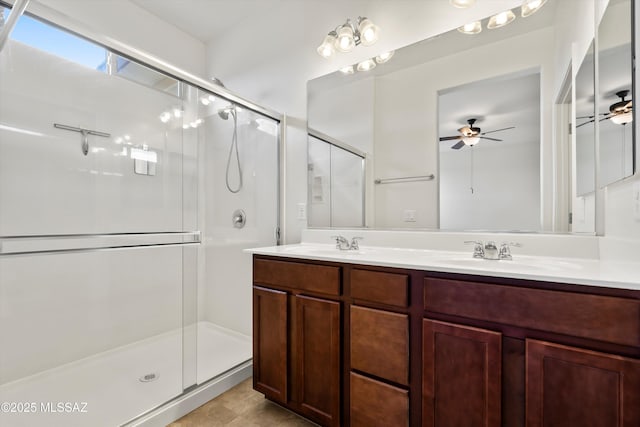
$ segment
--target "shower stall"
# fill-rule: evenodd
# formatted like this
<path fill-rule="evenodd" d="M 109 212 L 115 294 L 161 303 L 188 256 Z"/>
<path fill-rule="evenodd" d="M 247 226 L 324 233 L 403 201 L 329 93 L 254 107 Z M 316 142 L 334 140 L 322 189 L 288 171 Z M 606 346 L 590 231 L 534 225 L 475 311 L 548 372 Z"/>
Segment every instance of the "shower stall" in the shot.
<path fill-rule="evenodd" d="M 0 52 L 0 398 L 0 426 L 115 426 L 139 421 L 224 379 L 227 386 L 251 374 L 251 259 L 243 248 L 276 245 L 279 220 L 279 115 L 238 97 L 223 88 L 146 57 L 140 57 L 89 34 L 73 34 L 31 15 L 23 14 Z M 0 2 L 0 26 L 11 10 Z"/>

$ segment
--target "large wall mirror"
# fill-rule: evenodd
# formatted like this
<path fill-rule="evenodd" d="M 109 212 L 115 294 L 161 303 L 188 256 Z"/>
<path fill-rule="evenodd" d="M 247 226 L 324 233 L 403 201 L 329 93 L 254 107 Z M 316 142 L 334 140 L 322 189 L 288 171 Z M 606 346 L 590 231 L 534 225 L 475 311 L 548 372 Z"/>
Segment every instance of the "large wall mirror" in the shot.
<path fill-rule="evenodd" d="M 390 58 L 367 71 L 357 71 L 357 65 L 308 81 L 308 127 L 367 153 L 367 170 L 364 188 L 366 227 L 383 228 L 555 232 L 595 232 L 594 188 L 633 174 L 633 127 L 615 123 L 632 115 L 631 91 L 623 99 L 621 91 L 631 87 L 631 1 L 613 0 L 599 13 L 594 0 L 574 1 L 548 0 L 538 12 L 523 18 L 519 7 L 512 10 L 517 19 L 501 28 L 487 29 L 488 17 L 480 22 L 482 32 L 467 35 L 456 29 L 396 50 Z M 596 131 L 602 141 L 616 138 L 613 143 L 600 147 L 601 171 L 596 183 Z M 599 62 L 600 88 L 597 100 L 594 91 L 596 55 L 618 58 Z M 624 101 L 627 111 L 595 111 L 596 100 L 605 110 Z M 596 34 L 594 22 L 599 22 L 599 42 L 595 53 L 592 42 Z M 594 121 L 577 129 L 576 116 Z M 608 30 L 621 25 L 625 27 L 619 37 Z M 575 212 L 582 224 L 575 227 Z M 618 72 L 625 68 L 627 81 Z M 309 192 L 315 190 L 310 177 Z M 590 86 L 591 96 L 582 93 Z"/>

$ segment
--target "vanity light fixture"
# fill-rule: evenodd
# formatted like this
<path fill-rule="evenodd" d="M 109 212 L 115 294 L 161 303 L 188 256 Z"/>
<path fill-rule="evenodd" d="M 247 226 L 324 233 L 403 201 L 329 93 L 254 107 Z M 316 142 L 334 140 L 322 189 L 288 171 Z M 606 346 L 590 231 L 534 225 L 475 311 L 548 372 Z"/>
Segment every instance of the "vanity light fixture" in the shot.
<path fill-rule="evenodd" d="M 537 11 L 545 4 L 547 0 L 527 0 L 521 7 L 521 16 L 523 17 L 527 17 L 531 15 Z"/>
<path fill-rule="evenodd" d="M 382 53 L 376 56 L 375 58 L 375 62 L 379 63 L 377 64 L 382 64 L 388 62 L 394 54 L 394 51 L 387 51 L 389 52 Z"/>
<path fill-rule="evenodd" d="M 515 18 L 515 14 L 510 10 L 505 11 L 495 15 L 490 18 L 486 28 L 490 29 L 494 29 L 502 27 L 507 25 L 512 22 Z"/>
<path fill-rule="evenodd" d="M 458 31 L 464 34 L 468 34 L 471 35 L 481 33 L 482 29 L 481 21 L 476 21 L 464 25 L 464 26 L 458 28 Z"/>
<path fill-rule="evenodd" d="M 450 4 L 455 7 L 458 8 L 468 8 L 474 5 L 476 0 L 450 0 Z"/>
<path fill-rule="evenodd" d="M 380 29 L 372 21 L 365 17 L 358 17 L 355 26 L 349 18 L 344 24 L 339 26 L 334 30 L 329 32 L 325 37 L 322 43 L 317 49 L 318 54 L 325 58 L 330 58 L 336 50 L 342 52 L 349 52 L 359 45 L 369 46 L 375 43 L 378 39 Z"/>

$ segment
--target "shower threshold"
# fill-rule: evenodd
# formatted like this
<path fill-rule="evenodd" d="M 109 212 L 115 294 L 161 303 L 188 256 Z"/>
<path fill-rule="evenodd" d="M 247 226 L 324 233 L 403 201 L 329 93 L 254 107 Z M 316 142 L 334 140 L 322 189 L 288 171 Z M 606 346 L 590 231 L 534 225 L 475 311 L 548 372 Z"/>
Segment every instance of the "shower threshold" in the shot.
<path fill-rule="evenodd" d="M 20 427 L 55 426 L 116 426 L 121 425 L 147 411 L 173 399 L 182 394 L 183 387 L 182 382 L 182 329 L 177 329 L 61 366 L 0 386 L 0 401 L 14 404 L 14 412 L 3 410 L 0 414 L 0 425 Z M 197 330 L 198 348 L 198 383 L 203 383 L 252 358 L 251 338 L 209 322 L 199 322 Z M 139 381 L 147 375 L 154 375 L 153 381 Z"/>

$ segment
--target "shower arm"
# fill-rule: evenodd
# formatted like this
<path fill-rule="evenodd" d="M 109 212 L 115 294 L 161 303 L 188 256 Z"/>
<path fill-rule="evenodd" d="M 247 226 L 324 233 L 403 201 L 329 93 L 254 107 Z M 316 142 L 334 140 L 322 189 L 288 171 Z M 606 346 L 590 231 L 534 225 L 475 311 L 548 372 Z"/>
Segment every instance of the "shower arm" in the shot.
<path fill-rule="evenodd" d="M 14 4 L 7 20 L 2 27 L 0 31 L 0 50 L 1 52 L 6 42 L 20 17 L 24 12 L 30 0 L 17 0 Z"/>

